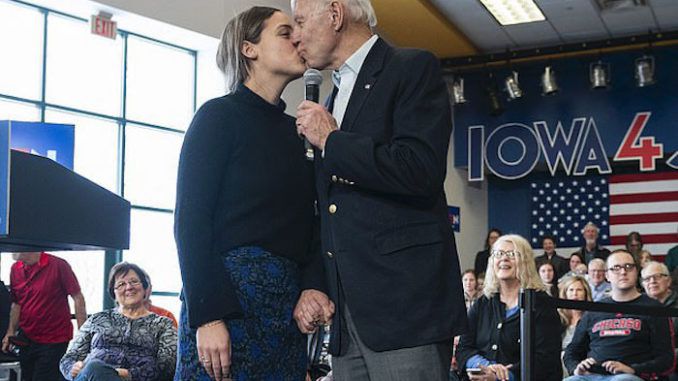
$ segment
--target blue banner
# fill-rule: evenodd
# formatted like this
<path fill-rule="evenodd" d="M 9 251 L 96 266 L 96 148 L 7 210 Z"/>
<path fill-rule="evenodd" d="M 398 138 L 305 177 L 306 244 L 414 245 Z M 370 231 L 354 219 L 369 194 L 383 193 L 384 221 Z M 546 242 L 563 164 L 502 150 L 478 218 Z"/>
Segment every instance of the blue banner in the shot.
<path fill-rule="evenodd" d="M 490 116 L 488 96 L 489 75 L 487 71 L 464 74 L 465 95 L 469 103 L 455 107 L 455 166 L 468 168 L 468 181 L 484 181 L 486 173 L 507 180 L 521 179 L 536 171 L 545 172 L 551 176 L 581 176 L 614 174 L 618 164 L 642 172 L 654 172 L 660 167 L 678 168 L 678 139 L 675 106 L 678 102 L 678 77 L 671 74 L 673 64 L 678 58 L 678 50 L 673 47 L 653 50 L 656 67 L 656 84 L 640 88 L 636 86 L 634 76 L 635 60 L 643 54 L 636 53 L 619 53 L 606 55 L 600 58 L 611 65 L 611 87 L 606 90 L 591 90 L 589 78 L 589 64 L 598 59 L 589 57 L 558 60 L 551 63 L 560 91 L 553 96 L 541 96 L 541 77 L 546 63 L 518 65 L 511 68 L 519 73 L 520 86 L 525 94 L 522 98 L 509 102 L 504 91 L 499 90 L 498 95 L 504 104 L 505 112 L 498 116 Z M 493 70 L 497 87 L 510 74 L 511 69 Z"/>
<path fill-rule="evenodd" d="M 9 132 L 10 130 L 8 121 L 0 121 L 0 235 L 6 235 L 10 232 L 8 231 L 9 209 L 9 187 L 10 165 L 10 148 L 9 143 L 10 136 Z"/>

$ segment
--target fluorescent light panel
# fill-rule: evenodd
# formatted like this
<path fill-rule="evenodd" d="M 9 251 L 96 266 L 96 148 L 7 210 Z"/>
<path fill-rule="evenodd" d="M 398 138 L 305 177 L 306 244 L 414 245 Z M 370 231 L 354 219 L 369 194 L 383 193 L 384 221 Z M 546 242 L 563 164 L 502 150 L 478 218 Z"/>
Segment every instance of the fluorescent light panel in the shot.
<path fill-rule="evenodd" d="M 538 21 L 542 21 L 546 19 L 544 15 L 534 1 L 535 0 L 479 0 L 497 20 L 502 25 L 513 25 Z"/>

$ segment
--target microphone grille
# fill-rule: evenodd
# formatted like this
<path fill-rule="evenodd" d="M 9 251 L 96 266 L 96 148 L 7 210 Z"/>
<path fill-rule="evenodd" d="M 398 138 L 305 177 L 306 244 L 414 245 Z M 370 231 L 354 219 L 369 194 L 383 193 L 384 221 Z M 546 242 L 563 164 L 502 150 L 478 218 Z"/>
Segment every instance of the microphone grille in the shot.
<path fill-rule="evenodd" d="M 320 71 L 316 69 L 307 69 L 303 75 L 304 79 L 304 83 L 307 85 L 318 85 L 322 84 L 323 80 L 323 77 Z"/>

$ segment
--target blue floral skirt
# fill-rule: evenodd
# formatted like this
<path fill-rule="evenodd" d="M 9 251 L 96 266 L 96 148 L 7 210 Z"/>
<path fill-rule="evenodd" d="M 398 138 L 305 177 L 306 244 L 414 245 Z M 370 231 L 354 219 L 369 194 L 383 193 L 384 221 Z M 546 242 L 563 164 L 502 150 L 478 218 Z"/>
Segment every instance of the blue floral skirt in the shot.
<path fill-rule="evenodd" d="M 300 272 L 297 264 L 287 259 L 272 254 L 259 247 L 243 247 L 232 250 L 223 256 L 224 275 L 231 278 L 244 313 L 244 318 L 226 321 L 230 335 L 232 352 L 231 361 L 231 373 L 233 381 L 304 381 L 307 360 L 306 351 L 306 336 L 299 331 L 292 315 L 300 293 Z M 206 381 L 211 379 L 199 362 L 196 345 L 196 330 L 189 327 L 186 302 L 182 304 L 179 328 L 178 356 L 174 381 Z"/>

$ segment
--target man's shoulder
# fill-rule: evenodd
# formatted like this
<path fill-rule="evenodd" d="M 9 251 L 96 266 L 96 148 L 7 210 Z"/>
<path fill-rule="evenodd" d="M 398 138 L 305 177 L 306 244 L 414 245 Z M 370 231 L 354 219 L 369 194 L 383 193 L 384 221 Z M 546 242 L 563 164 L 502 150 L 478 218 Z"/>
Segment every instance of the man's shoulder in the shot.
<path fill-rule="evenodd" d="M 418 62 L 425 60 L 438 61 L 435 55 L 429 51 L 421 49 L 415 48 L 409 48 L 393 47 L 393 58 L 400 61 L 405 62 L 417 61 Z"/>

